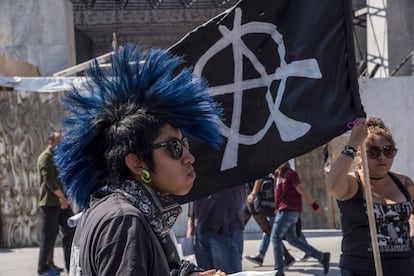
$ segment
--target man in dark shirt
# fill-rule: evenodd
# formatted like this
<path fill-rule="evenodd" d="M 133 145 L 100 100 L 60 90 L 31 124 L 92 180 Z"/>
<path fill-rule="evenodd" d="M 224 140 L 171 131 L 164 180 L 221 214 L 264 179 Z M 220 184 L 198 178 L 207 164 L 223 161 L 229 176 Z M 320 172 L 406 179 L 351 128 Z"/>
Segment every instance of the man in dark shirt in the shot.
<path fill-rule="evenodd" d="M 189 217 L 187 236 L 195 235 L 195 247 L 194 249 L 197 262 L 199 266 L 205 269 L 217 268 L 228 274 L 233 273 L 240 272 L 242 268 L 243 238 L 243 210 L 246 196 L 244 184 L 209 196 L 201 199 L 194 202 L 193 212 Z"/>
<path fill-rule="evenodd" d="M 40 183 L 40 193 L 39 205 L 42 211 L 42 224 L 40 246 L 38 265 L 38 276 L 50 276 L 59 275 L 61 270 L 53 264 L 53 251 L 55 242 L 59 229 L 60 224 L 63 234 L 62 244 L 64 250 L 65 266 L 68 272 L 70 260 L 71 246 L 74 233 L 74 229 L 67 226 L 67 218 L 74 216 L 64 192 L 63 186 L 58 177 L 58 173 L 53 160 L 54 148 L 61 140 L 61 134 L 58 132 L 54 132 L 49 135 L 47 143 L 47 147 L 39 156 L 37 161 Z"/>

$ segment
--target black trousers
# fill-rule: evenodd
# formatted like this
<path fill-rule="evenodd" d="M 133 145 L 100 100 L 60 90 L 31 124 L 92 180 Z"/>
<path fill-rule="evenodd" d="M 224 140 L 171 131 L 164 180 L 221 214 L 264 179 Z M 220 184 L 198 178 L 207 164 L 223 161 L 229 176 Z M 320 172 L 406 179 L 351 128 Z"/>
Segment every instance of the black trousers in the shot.
<path fill-rule="evenodd" d="M 71 248 L 71 246 L 75 230 L 75 228 L 70 228 L 67 224 L 67 219 L 73 215 L 71 208 L 63 209 L 57 206 L 42 206 L 42 222 L 41 235 L 39 255 L 38 264 L 38 273 L 42 273 L 49 270 L 48 257 L 49 253 L 54 247 L 55 243 L 59 230 L 59 225 L 63 234 L 62 241 L 62 245 L 64 252 L 64 256 L 65 266 L 68 272 L 69 271 Z"/>

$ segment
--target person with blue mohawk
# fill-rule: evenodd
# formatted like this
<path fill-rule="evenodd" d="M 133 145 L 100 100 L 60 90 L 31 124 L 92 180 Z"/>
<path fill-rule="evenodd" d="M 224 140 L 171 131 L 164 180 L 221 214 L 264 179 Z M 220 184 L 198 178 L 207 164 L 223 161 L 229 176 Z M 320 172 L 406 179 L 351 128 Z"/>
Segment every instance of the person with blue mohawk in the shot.
<path fill-rule="evenodd" d="M 63 104 L 67 112 L 63 121 L 64 131 L 62 140 L 56 150 L 55 161 L 68 194 L 84 212 L 78 224 L 72 246 L 70 275 L 141 275 L 214 275 L 215 270 L 205 271 L 190 263 L 178 260 L 176 252 L 169 241 L 169 232 L 181 211 L 181 207 L 176 203 L 171 195 L 186 195 L 190 190 L 196 177 L 193 165 L 196 158 L 190 153 L 188 135 L 217 148 L 222 140 L 219 130 L 219 123 L 222 117 L 222 109 L 210 96 L 206 82 L 186 68 L 182 69 L 182 59 L 162 50 L 151 49 L 143 62 L 138 46 L 129 44 L 112 55 L 110 72 L 105 72 L 96 61 L 88 72 L 86 91 L 74 88 L 63 97 Z"/>

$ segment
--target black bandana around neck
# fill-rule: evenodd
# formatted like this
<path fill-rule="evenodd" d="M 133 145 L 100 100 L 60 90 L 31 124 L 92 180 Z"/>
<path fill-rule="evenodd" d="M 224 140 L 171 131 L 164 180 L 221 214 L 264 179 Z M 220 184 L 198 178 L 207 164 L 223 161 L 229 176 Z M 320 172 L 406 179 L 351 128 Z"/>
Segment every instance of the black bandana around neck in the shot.
<path fill-rule="evenodd" d="M 181 206 L 177 203 L 169 196 L 161 193 L 153 189 L 149 186 L 130 180 L 126 180 L 121 186 L 107 185 L 98 190 L 99 198 L 112 193 L 118 193 L 124 195 L 128 201 L 141 211 L 148 222 L 159 239 L 162 240 L 166 237 L 180 214 L 182 210 Z"/>
<path fill-rule="evenodd" d="M 159 240 L 162 246 L 171 270 L 171 275 L 189 275 L 193 272 L 205 271 L 188 261 L 180 260 L 179 255 L 169 234 L 170 231 L 182 210 L 181 206 L 173 200 L 170 196 L 160 193 L 148 186 L 131 180 L 126 180 L 121 186 L 117 186 L 109 184 L 100 188 L 92 197 L 92 201 L 97 200 L 107 195 L 114 193 L 122 194 L 133 205 L 143 214 L 145 218 L 152 228 Z"/>

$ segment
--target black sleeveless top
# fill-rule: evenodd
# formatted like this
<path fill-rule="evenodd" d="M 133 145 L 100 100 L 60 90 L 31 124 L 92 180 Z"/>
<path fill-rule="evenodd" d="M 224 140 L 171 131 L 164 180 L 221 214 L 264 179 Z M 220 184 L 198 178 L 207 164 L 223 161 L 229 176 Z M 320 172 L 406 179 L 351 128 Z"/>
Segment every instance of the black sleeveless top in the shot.
<path fill-rule="evenodd" d="M 391 204 L 373 203 L 373 207 L 377 230 L 378 243 L 384 275 L 401 275 L 414 276 L 414 249 L 409 235 L 410 231 L 408 220 L 411 214 L 412 209 L 409 192 L 395 175 L 388 173 L 407 200 L 406 202 Z M 341 213 L 341 219 L 343 236 L 342 245 L 342 252 L 340 260 L 340 265 L 341 269 L 351 271 L 359 275 L 375 275 L 375 267 L 367 213 L 366 212 L 366 204 L 359 174 L 355 173 L 357 178 L 358 186 L 357 192 L 351 199 L 344 201 L 336 200 Z"/>

